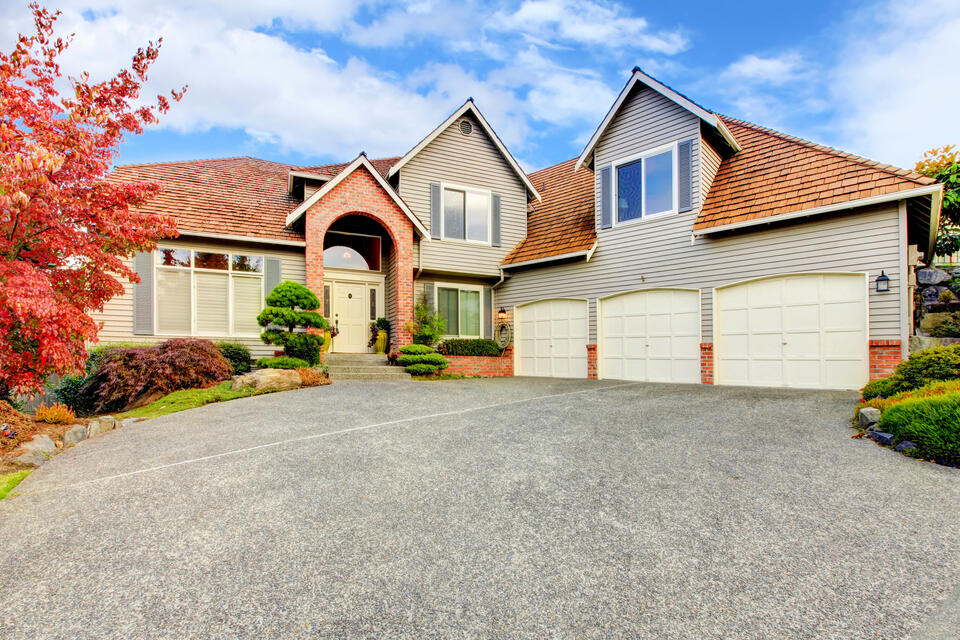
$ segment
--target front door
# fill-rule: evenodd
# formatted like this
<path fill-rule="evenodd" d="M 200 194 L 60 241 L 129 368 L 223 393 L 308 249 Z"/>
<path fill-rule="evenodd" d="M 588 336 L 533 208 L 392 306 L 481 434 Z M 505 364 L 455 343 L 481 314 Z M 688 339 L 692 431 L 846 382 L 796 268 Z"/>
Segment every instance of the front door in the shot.
<path fill-rule="evenodd" d="M 339 334 L 333 341 L 332 350 L 337 352 L 358 353 L 366 352 L 370 334 L 369 325 L 369 303 L 367 293 L 368 285 L 361 283 L 334 282 L 333 321 L 339 330 Z"/>

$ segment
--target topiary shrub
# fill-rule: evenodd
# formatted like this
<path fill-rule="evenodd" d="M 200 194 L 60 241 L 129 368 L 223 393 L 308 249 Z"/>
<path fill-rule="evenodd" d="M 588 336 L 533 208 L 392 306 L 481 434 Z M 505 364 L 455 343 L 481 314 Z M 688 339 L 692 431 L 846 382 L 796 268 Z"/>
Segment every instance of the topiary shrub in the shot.
<path fill-rule="evenodd" d="M 264 343 L 282 346 L 286 356 L 302 359 L 310 366 L 317 364 L 320 360 L 324 338 L 322 334 L 305 332 L 310 328 L 322 330 L 327 328 L 326 320 L 316 311 L 320 306 L 320 302 L 316 295 L 305 286 L 290 281 L 286 281 L 277 285 L 266 299 L 267 306 L 260 313 L 257 318 L 258 324 L 267 329 L 260 335 Z"/>
<path fill-rule="evenodd" d="M 889 397 L 897 393 L 896 389 L 896 382 L 888 378 L 880 378 L 869 382 L 862 388 L 862 397 L 866 400 L 870 400 L 876 398 L 884 398 Z"/>
<path fill-rule="evenodd" d="M 437 350 L 440 354 L 451 356 L 486 356 L 495 357 L 500 356 L 501 351 L 496 342 L 490 339 L 481 339 L 449 339 L 445 340 L 438 345 Z"/>
<path fill-rule="evenodd" d="M 108 352 L 97 365 L 96 370 L 86 381 L 80 391 L 94 398 L 93 408 L 96 413 L 117 411 L 137 407 L 177 390 L 195 388 L 206 388 L 231 376 L 231 366 L 214 343 L 208 340 L 175 338 L 151 347 L 113 349 Z"/>
<path fill-rule="evenodd" d="M 438 353 L 430 353 L 426 354 L 407 354 L 401 355 L 398 359 L 398 363 L 402 366 L 407 366 L 415 364 L 429 364 L 444 368 L 448 367 L 448 362 L 444 356 Z"/>
<path fill-rule="evenodd" d="M 440 369 L 436 365 L 422 364 L 413 364 L 406 367 L 406 371 L 413 376 L 428 376 L 436 374 Z"/>
<path fill-rule="evenodd" d="M 249 348 L 244 344 L 233 342 L 218 342 L 216 344 L 222 354 L 231 364 L 233 375 L 238 375 L 246 373 L 251 370 L 251 356 Z"/>
<path fill-rule="evenodd" d="M 420 344 L 403 345 L 399 349 L 400 354 L 424 354 L 435 353 L 434 349 L 429 346 Z"/>
<path fill-rule="evenodd" d="M 408 373 L 419 376 L 430 375 L 448 367 L 449 363 L 442 355 L 437 353 L 431 348 L 425 345 L 406 345 L 400 348 L 400 354 L 397 359 L 397 363 L 405 367 Z"/>
<path fill-rule="evenodd" d="M 284 369 L 295 369 L 310 368 L 310 363 L 300 358 L 285 356 L 280 356 L 276 357 L 268 357 L 262 358 L 257 361 L 257 366 L 261 368 Z"/>
<path fill-rule="evenodd" d="M 928 459 L 947 464 L 960 465 L 960 391 L 934 396 L 910 399 L 890 407 L 882 413 L 879 424 L 880 428 L 894 435 L 895 442 L 912 441 L 918 446 L 908 453 L 913 456 Z"/>

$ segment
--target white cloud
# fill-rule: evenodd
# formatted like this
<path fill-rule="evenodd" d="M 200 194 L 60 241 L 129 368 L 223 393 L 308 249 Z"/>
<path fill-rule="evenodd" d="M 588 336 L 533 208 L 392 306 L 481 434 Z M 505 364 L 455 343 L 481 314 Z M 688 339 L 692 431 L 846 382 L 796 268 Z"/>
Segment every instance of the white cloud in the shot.
<path fill-rule="evenodd" d="M 960 86 L 955 69 L 954 54 L 960 40 L 960 4 L 953 0 L 895 0 L 874 6 L 856 15 L 845 28 L 846 40 L 838 55 L 836 64 L 828 78 L 828 89 L 837 109 L 836 135 L 846 146 L 869 157 L 910 168 L 925 150 L 951 143 L 960 143 L 960 121 L 957 117 L 957 106 L 960 102 Z"/>
<path fill-rule="evenodd" d="M 798 80 L 803 74 L 803 60 L 799 53 L 789 52 L 773 57 L 763 57 L 752 54 L 745 55 L 728 66 L 720 75 L 720 80 L 725 81 L 779 85 Z"/>

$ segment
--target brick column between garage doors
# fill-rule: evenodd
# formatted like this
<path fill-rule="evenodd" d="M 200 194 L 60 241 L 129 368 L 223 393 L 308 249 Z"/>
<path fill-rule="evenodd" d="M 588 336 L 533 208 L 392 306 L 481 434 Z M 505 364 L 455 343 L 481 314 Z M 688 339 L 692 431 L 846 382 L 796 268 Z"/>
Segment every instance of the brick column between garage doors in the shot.
<path fill-rule="evenodd" d="M 869 379 L 873 380 L 885 377 L 890 375 L 902 360 L 901 340 L 869 340 Z"/>
<path fill-rule="evenodd" d="M 713 343 L 700 343 L 701 384 L 714 384 Z"/>

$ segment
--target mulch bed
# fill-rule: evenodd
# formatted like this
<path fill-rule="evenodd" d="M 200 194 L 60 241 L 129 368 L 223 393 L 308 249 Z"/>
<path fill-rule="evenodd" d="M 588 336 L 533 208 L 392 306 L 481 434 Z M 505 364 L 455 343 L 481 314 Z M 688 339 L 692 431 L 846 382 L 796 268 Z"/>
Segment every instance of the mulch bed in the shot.
<path fill-rule="evenodd" d="M 74 424 L 84 424 L 88 421 L 79 418 L 70 424 L 56 424 L 36 422 L 29 416 L 17 411 L 4 401 L 0 401 L 0 423 L 5 423 L 12 427 L 16 433 L 12 438 L 0 437 L 0 474 L 9 473 L 21 469 L 12 464 L 12 460 L 16 457 L 15 451 L 22 443 L 30 441 L 34 436 L 44 434 L 49 436 L 58 447 L 62 447 L 62 436 Z"/>

